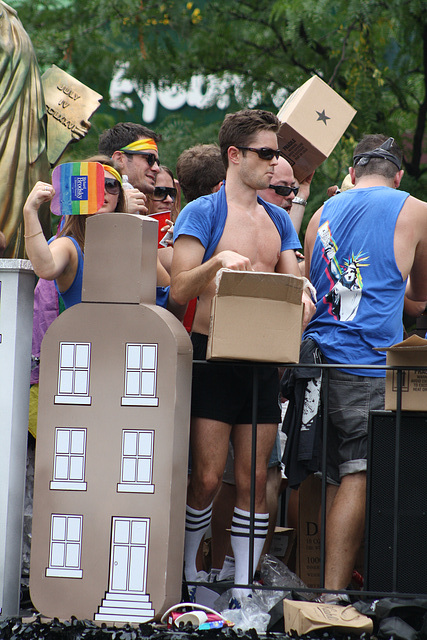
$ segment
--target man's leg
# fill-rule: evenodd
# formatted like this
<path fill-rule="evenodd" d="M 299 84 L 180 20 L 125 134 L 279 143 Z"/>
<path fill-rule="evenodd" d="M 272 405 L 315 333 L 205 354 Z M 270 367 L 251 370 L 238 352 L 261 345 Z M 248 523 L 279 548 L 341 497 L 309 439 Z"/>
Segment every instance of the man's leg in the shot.
<path fill-rule="evenodd" d="M 192 418 L 191 425 L 191 435 L 192 469 L 187 494 L 186 528 L 184 558 L 186 580 L 195 580 L 197 574 L 196 559 L 198 549 L 201 541 L 210 524 L 213 499 L 220 485 L 227 455 L 231 427 L 225 423 L 203 418 Z"/>
<path fill-rule="evenodd" d="M 344 476 L 339 487 L 336 491 L 331 505 L 327 515 L 326 530 L 325 589 L 338 590 L 345 589 L 350 582 L 357 554 L 362 542 L 364 532 L 366 493 L 366 472 L 360 472 Z"/>
<path fill-rule="evenodd" d="M 240 584 L 247 584 L 253 581 L 253 575 L 249 577 L 249 556 L 250 506 L 252 430 L 251 425 L 236 425 L 233 429 L 233 442 L 235 457 L 236 501 L 232 525 L 231 542 L 235 559 L 235 583 Z M 255 481 L 255 530 L 253 560 L 254 571 L 257 566 L 268 529 L 268 515 L 266 501 L 266 490 L 267 468 L 268 463 L 277 432 L 277 424 L 259 424 L 257 430 L 256 466 Z M 236 591 L 235 595 L 239 598 L 242 594 Z"/>

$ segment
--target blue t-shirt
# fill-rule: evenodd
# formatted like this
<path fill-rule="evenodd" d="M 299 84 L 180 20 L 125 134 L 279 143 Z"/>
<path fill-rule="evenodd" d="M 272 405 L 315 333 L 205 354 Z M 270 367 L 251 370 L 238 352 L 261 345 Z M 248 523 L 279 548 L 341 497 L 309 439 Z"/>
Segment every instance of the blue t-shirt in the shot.
<path fill-rule="evenodd" d="M 402 318 L 404 293 L 406 284 L 397 266 L 394 254 L 394 237 L 397 218 L 409 194 L 391 188 L 379 186 L 361 189 L 351 189 L 330 199 L 324 204 L 314 245 L 310 268 L 310 279 L 317 291 L 316 311 L 304 334 L 304 338 L 310 337 L 317 343 L 329 363 L 385 365 L 386 355 L 382 352 L 374 351 L 374 347 L 388 347 L 402 340 L 403 331 Z M 386 374 L 384 370 L 342 368 L 343 370 L 360 376 L 382 377 Z"/>
<path fill-rule="evenodd" d="M 205 248 L 203 263 L 211 258 L 223 233 L 226 222 L 228 209 L 224 184 L 219 191 L 213 194 L 201 197 L 189 203 L 180 213 L 174 226 L 174 241 L 181 235 L 188 235 L 198 238 Z M 275 225 L 281 238 L 281 251 L 302 249 L 299 241 L 298 236 L 288 215 L 283 209 L 265 201 L 258 197 L 258 202 L 263 206 Z"/>
<path fill-rule="evenodd" d="M 66 236 L 72 241 L 76 248 L 78 256 L 78 264 L 76 274 L 72 284 L 70 286 L 65 292 L 60 292 L 57 285 L 56 280 L 54 281 L 56 289 L 63 300 L 66 309 L 81 302 L 84 258 L 83 254 L 79 245 L 75 238 L 71 236 Z M 156 287 L 156 305 L 167 308 L 170 286 L 166 287 Z M 49 241 L 50 244 L 55 238 L 51 238 Z"/>

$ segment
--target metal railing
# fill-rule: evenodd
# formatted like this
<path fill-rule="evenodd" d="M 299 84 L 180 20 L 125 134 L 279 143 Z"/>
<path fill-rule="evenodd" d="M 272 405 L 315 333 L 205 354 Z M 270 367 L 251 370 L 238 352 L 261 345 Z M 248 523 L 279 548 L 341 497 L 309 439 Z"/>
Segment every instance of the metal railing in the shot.
<path fill-rule="evenodd" d="M 400 449 L 400 442 L 402 415 L 402 401 L 403 375 L 405 371 L 427 371 L 427 366 L 391 366 L 365 365 L 297 363 L 293 364 L 285 363 L 267 363 L 273 366 L 289 368 L 309 368 L 322 370 L 322 384 L 324 391 L 322 395 L 323 404 L 322 413 L 322 469 L 326 469 L 328 424 L 328 407 L 329 373 L 330 369 L 373 370 L 397 371 L 396 400 L 396 411 L 390 412 L 395 415 L 396 425 L 396 437 L 395 456 L 393 461 L 395 474 L 394 483 L 393 532 L 393 543 L 392 554 L 393 558 L 392 579 L 392 586 L 390 590 L 382 591 L 374 591 L 363 588 L 355 590 L 350 589 L 340 590 L 334 590 L 333 593 L 345 593 L 358 599 L 390 597 L 408 598 L 425 597 L 426 593 L 415 593 L 402 592 L 397 589 L 398 577 L 398 561 L 397 554 L 399 533 L 398 528 Z M 258 394 L 259 387 L 258 368 L 267 364 L 244 361 L 227 360 L 219 362 L 237 366 L 252 367 L 252 391 L 253 395 L 252 412 L 252 442 L 251 473 L 249 558 L 248 575 L 254 575 L 253 557 L 254 539 L 255 492 Z M 318 588 L 308 587 L 297 587 L 297 591 L 302 593 L 313 594 L 332 592 L 324 588 L 325 570 L 326 493 L 327 483 L 326 476 L 323 472 L 321 484 L 320 551 L 320 582 Z M 282 591 L 287 594 L 290 590 L 290 586 L 267 586 L 251 583 L 247 585 L 232 584 L 228 582 L 227 587 L 236 586 L 264 590 Z M 212 583 L 194 582 L 188 581 L 187 585 L 200 585 L 212 587 Z M 193 361 L 198 364 L 211 365 L 205 361 Z M 425 554 L 427 558 L 427 539 Z M 427 450 L 425 456 L 427 466 Z"/>

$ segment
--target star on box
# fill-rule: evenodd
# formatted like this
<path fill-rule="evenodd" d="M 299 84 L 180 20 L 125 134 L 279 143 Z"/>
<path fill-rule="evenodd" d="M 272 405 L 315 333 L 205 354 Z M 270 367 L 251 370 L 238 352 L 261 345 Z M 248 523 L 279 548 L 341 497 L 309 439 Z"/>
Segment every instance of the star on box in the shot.
<path fill-rule="evenodd" d="M 326 127 L 327 125 L 327 120 L 331 119 L 331 118 L 327 116 L 324 109 L 320 112 L 316 110 L 316 112 L 318 115 L 317 121 L 323 121 Z"/>

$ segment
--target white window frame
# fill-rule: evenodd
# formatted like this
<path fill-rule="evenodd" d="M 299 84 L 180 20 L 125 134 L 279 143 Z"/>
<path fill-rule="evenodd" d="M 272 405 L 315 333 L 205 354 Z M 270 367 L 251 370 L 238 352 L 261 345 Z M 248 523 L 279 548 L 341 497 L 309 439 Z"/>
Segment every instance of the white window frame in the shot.
<path fill-rule="evenodd" d="M 55 429 L 55 444 L 52 477 L 50 484 L 50 489 L 55 490 L 69 490 L 86 491 L 87 485 L 85 480 L 86 460 L 86 451 L 87 429 L 79 427 L 59 427 Z M 80 468 L 79 478 L 76 473 Z"/>
<path fill-rule="evenodd" d="M 126 343 L 125 350 L 124 394 L 121 399 L 122 406 L 150 406 L 157 407 L 159 403 L 157 392 L 158 344 L 150 343 Z"/>
<path fill-rule="evenodd" d="M 117 486 L 117 492 L 148 493 L 154 493 L 155 486 L 153 481 L 154 440 L 155 434 L 154 430 L 143 430 L 123 429 L 122 434 L 121 478 Z M 146 480 L 140 481 L 141 469 L 143 465 L 144 471 L 148 471 Z"/>
<path fill-rule="evenodd" d="M 81 566 L 82 540 L 83 516 L 74 514 L 51 514 L 51 521 L 50 542 L 49 549 L 49 565 L 46 569 L 46 577 L 83 578 L 83 572 Z"/>
<path fill-rule="evenodd" d="M 54 398 L 55 404 L 66 404 L 91 405 L 92 399 L 89 394 L 91 350 L 91 343 L 85 342 L 60 342 L 59 347 L 58 380 L 58 391 Z"/>

